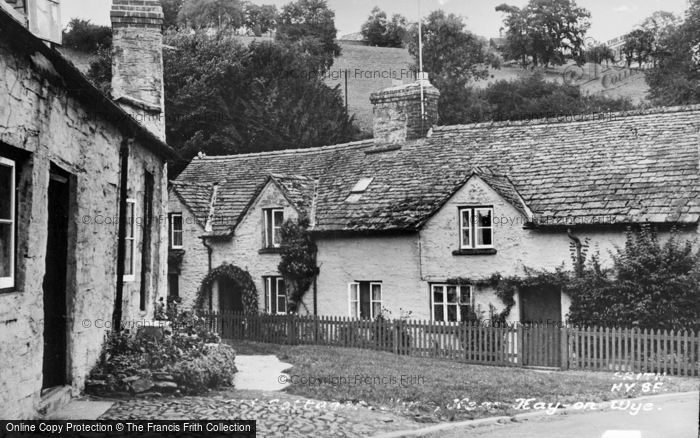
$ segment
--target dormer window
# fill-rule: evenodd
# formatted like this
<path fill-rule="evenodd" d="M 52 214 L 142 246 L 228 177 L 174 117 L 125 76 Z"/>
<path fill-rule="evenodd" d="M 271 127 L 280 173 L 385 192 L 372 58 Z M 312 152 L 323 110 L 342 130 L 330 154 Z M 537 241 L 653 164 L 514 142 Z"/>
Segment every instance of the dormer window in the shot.
<path fill-rule="evenodd" d="M 460 249 L 478 249 L 493 248 L 493 207 L 463 207 L 459 209 L 460 245 Z"/>
<path fill-rule="evenodd" d="M 264 248 L 279 248 L 281 245 L 281 231 L 284 221 L 284 213 L 283 209 L 273 208 L 271 209 L 264 209 Z"/>

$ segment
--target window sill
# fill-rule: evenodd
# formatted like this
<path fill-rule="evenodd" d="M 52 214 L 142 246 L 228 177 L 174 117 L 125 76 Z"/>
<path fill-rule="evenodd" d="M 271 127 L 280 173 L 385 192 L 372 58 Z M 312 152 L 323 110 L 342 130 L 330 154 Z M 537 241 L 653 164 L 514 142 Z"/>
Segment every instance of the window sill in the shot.
<path fill-rule="evenodd" d="M 476 249 L 462 249 L 453 251 L 453 256 L 463 256 L 484 255 L 493 255 L 497 254 L 497 250 L 494 248 L 480 248 Z"/>
<path fill-rule="evenodd" d="M 281 252 L 281 248 L 277 247 L 272 247 L 270 248 L 263 248 L 258 251 L 260 255 L 261 254 L 280 254 Z"/>
<path fill-rule="evenodd" d="M 6 288 L 0 288 L 0 295 L 6 294 L 19 293 L 23 292 L 19 290 L 15 287 L 8 287 Z"/>

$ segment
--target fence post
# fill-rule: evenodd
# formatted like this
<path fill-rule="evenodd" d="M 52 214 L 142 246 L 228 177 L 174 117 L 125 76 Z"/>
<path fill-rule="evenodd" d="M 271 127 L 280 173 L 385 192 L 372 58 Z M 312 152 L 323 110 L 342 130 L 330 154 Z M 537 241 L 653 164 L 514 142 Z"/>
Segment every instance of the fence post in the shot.
<path fill-rule="evenodd" d="M 562 370 L 569 370 L 569 365 L 568 360 L 569 356 L 568 345 L 569 347 L 568 336 L 568 329 L 565 325 L 559 330 L 561 331 L 560 342 L 560 347 L 561 361 L 560 366 Z"/>
<path fill-rule="evenodd" d="M 524 367 L 523 352 L 524 351 L 523 346 L 524 337 L 523 330 L 523 326 L 521 322 L 517 327 L 517 358 L 519 367 Z"/>
<path fill-rule="evenodd" d="M 393 327 L 393 350 L 394 354 L 398 354 L 399 352 L 399 337 L 400 325 L 400 321 L 396 320 L 395 319 L 392 325 Z"/>

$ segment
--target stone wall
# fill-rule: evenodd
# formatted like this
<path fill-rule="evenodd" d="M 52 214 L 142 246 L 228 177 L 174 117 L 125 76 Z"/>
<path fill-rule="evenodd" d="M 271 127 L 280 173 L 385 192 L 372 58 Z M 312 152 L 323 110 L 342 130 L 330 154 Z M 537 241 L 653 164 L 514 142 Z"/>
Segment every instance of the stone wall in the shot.
<path fill-rule="evenodd" d="M 195 302 L 196 296 L 202 281 L 208 272 L 208 250 L 204 245 L 201 238 L 205 233 L 204 227 L 181 201 L 179 197 L 171 189 L 169 198 L 168 213 L 182 213 L 183 223 L 183 249 L 185 252 L 180 266 L 179 281 L 179 291 L 182 301 L 180 305 L 180 309 L 191 309 Z"/>
<path fill-rule="evenodd" d="M 44 275 L 47 228 L 47 192 L 50 162 L 70 173 L 72 185 L 68 267 L 68 378 L 75 394 L 83 388 L 85 376 L 98 358 L 106 326 L 111 322 L 116 286 L 117 225 L 119 190 L 119 149 L 124 137 L 109 121 L 102 118 L 100 108 L 88 107 L 77 101 L 63 89 L 51 84 L 26 56 L 16 54 L 3 39 L 0 43 L 0 122 L 0 153 L 16 157 L 20 177 L 18 195 L 17 284 L 14 291 L 0 294 L 0 408 L 5 418 L 30 418 L 37 415 L 42 384 L 43 322 L 44 317 L 42 283 Z M 133 320 L 152 316 L 155 297 L 165 295 L 165 251 L 165 227 L 154 223 L 152 239 L 152 259 L 148 305 L 145 313 L 138 310 L 139 278 L 125 288 L 124 320 Z M 146 169 L 155 175 L 154 216 L 163 216 L 165 209 L 167 175 L 163 162 L 137 143 L 130 151 L 129 189 L 137 200 L 137 214 L 142 205 L 142 178 Z M 136 274 L 141 272 L 137 259 Z M 137 246 L 142 235 L 137 232 Z"/>

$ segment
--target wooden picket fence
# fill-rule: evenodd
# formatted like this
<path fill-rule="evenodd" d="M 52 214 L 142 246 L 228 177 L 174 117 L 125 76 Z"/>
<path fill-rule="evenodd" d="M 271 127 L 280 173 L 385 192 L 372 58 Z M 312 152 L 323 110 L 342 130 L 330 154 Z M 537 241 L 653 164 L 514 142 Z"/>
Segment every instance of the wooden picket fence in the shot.
<path fill-rule="evenodd" d="M 549 368 L 644 372 L 683 376 L 700 376 L 700 339 L 697 333 L 687 332 L 680 333 L 625 329 L 581 328 L 541 324 L 512 324 L 501 326 L 487 326 L 477 323 L 452 323 L 411 320 L 366 320 L 341 317 L 285 315 L 246 315 L 239 313 L 211 313 L 203 315 L 212 330 L 216 330 L 222 338 L 291 345 L 324 345 L 385 351 L 408 356 L 439 358 L 468 363 L 517 367 L 544 367 Z"/>

